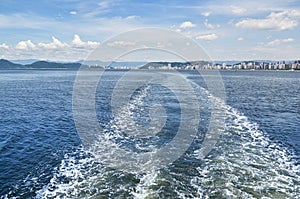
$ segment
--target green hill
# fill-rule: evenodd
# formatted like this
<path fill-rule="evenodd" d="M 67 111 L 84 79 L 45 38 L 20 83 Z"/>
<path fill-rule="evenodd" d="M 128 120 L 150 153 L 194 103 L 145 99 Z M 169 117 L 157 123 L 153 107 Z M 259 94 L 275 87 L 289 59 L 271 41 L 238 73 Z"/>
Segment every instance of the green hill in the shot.
<path fill-rule="evenodd" d="M 42 61 L 38 61 L 31 64 L 25 65 L 24 66 L 25 69 L 74 69 L 78 70 L 81 65 L 80 63 L 60 63 L 52 62 Z"/>
<path fill-rule="evenodd" d="M 24 66 L 20 64 L 16 64 L 4 59 L 0 59 L 0 69 L 4 70 L 13 69 L 20 69 Z"/>
<path fill-rule="evenodd" d="M 74 70 L 78 70 L 81 66 L 81 64 L 79 63 L 60 63 L 44 61 L 37 61 L 31 64 L 24 65 L 18 64 L 16 64 L 4 59 L 0 59 L 0 70 L 15 70 L 22 69 L 20 70 L 31 69 L 55 69 Z"/>

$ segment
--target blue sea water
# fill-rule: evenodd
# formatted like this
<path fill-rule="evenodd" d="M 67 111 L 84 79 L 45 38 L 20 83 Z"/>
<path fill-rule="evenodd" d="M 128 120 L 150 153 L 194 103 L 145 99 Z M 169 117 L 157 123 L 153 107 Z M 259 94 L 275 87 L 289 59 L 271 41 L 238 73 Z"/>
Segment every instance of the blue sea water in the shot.
<path fill-rule="evenodd" d="M 199 151 L 207 130 L 211 113 L 211 101 L 214 97 L 209 93 L 203 80 L 196 71 L 180 71 L 192 86 L 199 101 L 201 119 L 197 128 L 198 133 L 188 150 L 176 161 L 159 170 L 152 171 L 148 173 L 130 173 L 108 167 L 103 160 L 82 146 L 82 142 L 77 132 L 73 118 L 72 105 L 73 84 L 76 78 L 76 71 L 33 70 L 19 71 L 7 71 L 1 70 L 0 76 L 0 198 L 146 198 L 263 198 L 297 198 L 300 194 L 300 91 L 300 73 L 293 71 L 221 71 L 226 93 L 226 101 L 220 103 L 226 115 L 224 128 L 215 146 L 205 159 L 199 158 Z M 123 131 L 134 131 L 127 121 L 127 112 L 120 111 L 119 115 L 113 116 L 110 108 L 111 94 L 119 79 L 124 75 L 125 71 L 106 71 L 97 88 L 96 107 L 98 120 L 109 139 L 133 150 L 141 151 L 155 150 L 174 138 L 174 134 L 178 131 L 180 120 L 180 104 L 170 89 L 154 84 L 141 86 L 132 96 L 128 112 L 136 118 L 136 122 L 148 124 L 150 119 L 149 114 L 149 106 L 154 102 L 161 102 L 166 109 L 166 124 L 160 132 L 146 142 L 129 136 Z"/>

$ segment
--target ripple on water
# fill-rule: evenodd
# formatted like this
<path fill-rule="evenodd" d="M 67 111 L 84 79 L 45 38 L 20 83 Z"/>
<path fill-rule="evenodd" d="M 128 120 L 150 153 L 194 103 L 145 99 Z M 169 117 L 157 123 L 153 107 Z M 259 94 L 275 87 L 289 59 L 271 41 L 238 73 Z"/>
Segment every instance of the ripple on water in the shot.
<path fill-rule="evenodd" d="M 66 155 L 60 164 L 55 170 L 49 184 L 37 192 L 37 198 L 104 198 L 108 197 L 113 198 L 117 197 L 136 198 L 257 198 L 297 198 L 299 194 L 300 183 L 299 168 L 293 160 L 292 152 L 284 147 L 274 143 L 268 138 L 267 134 L 262 132 L 257 124 L 253 123 L 243 114 L 227 105 L 220 103 L 226 111 L 226 126 L 217 144 L 205 159 L 199 158 L 199 148 L 204 135 L 200 132 L 194 143 L 186 153 L 174 163 L 158 171 L 150 171 L 144 174 L 123 172 L 105 166 L 102 159 L 80 147 L 76 152 Z M 123 129 L 131 129 L 131 125 L 125 122 L 124 115 L 120 110 L 120 114 L 106 125 L 107 141 L 124 138 Z M 133 100 L 129 110 L 134 114 L 143 110 L 136 108 L 143 105 L 143 98 L 147 95 L 146 86 Z M 201 94 L 202 109 L 209 109 L 209 106 L 204 104 L 212 97 L 203 87 L 196 91 Z M 153 145 L 138 145 L 139 150 L 153 149 Z M 124 143 L 133 141 L 124 139 Z"/>

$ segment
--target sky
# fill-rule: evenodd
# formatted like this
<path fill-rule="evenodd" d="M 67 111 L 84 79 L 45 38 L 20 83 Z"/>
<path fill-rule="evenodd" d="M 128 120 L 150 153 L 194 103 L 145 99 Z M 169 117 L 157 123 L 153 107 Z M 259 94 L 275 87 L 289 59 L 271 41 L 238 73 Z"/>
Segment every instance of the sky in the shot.
<path fill-rule="evenodd" d="M 293 60 L 300 59 L 300 0 L 254 0 L 250 1 L 238 0 L 200 0 L 182 1 L 174 0 L 170 1 L 164 0 L 135 0 L 129 1 L 115 0 L 107 1 L 87 0 L 83 1 L 73 0 L 32 1 L 0 0 L 0 58 L 12 60 L 35 59 L 58 61 L 76 61 L 84 59 L 107 40 L 127 31 L 143 28 L 155 27 L 177 32 L 191 39 L 202 47 L 213 60 Z M 124 45 L 121 40 L 115 45 Z"/>

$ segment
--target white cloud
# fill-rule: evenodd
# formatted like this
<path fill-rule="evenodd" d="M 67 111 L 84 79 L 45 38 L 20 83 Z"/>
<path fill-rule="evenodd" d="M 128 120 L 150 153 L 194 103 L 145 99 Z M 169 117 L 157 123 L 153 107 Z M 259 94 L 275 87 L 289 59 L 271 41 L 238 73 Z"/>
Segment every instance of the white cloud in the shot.
<path fill-rule="evenodd" d="M 121 47 L 132 46 L 136 44 L 132 42 L 122 41 L 116 41 L 112 42 L 106 44 L 109 46 L 114 47 Z"/>
<path fill-rule="evenodd" d="M 186 22 L 181 23 L 180 28 L 183 29 L 195 27 L 196 25 L 189 21 L 184 21 Z"/>
<path fill-rule="evenodd" d="M 75 34 L 71 43 L 72 46 L 75 47 L 86 48 L 84 47 L 90 48 L 94 48 L 100 45 L 100 43 L 99 42 L 95 42 L 89 41 L 85 42 L 80 39 L 79 35 Z"/>
<path fill-rule="evenodd" d="M 83 17 L 92 18 L 97 17 L 95 16 L 101 15 L 108 12 L 109 11 L 111 6 L 113 3 L 113 1 L 104 1 L 97 3 L 92 3 L 88 1 L 86 2 L 87 6 L 83 6 L 84 8 L 81 7 L 80 9 L 80 13 L 81 11 Z"/>
<path fill-rule="evenodd" d="M 208 19 L 206 19 L 204 23 L 205 27 L 209 29 L 214 29 L 215 28 L 214 25 L 210 24 L 208 21 Z"/>
<path fill-rule="evenodd" d="M 67 44 L 63 42 L 62 42 L 53 36 L 52 37 L 52 42 L 50 43 L 39 43 L 38 46 L 42 48 L 48 49 L 52 49 L 63 48 L 68 47 L 68 44 Z"/>
<path fill-rule="evenodd" d="M 231 12 L 237 15 L 240 15 L 245 13 L 246 11 L 247 13 L 247 9 L 235 6 L 231 5 L 233 6 L 230 6 Z"/>
<path fill-rule="evenodd" d="M 203 16 L 207 17 L 211 15 L 211 13 L 209 12 L 204 12 L 200 14 L 204 15 Z"/>
<path fill-rule="evenodd" d="M 78 13 L 75 11 L 70 11 L 69 13 L 72 15 L 76 15 Z"/>
<path fill-rule="evenodd" d="M 21 41 L 17 44 L 15 48 L 19 50 L 30 50 L 35 49 L 36 45 L 35 47 L 35 43 L 34 45 L 31 40 L 26 40 L 28 41 Z"/>
<path fill-rule="evenodd" d="M 79 35 L 75 34 L 71 43 L 73 43 L 71 44 L 75 46 L 78 47 L 76 46 L 80 47 L 85 45 L 85 41 L 84 43 L 80 38 Z"/>
<path fill-rule="evenodd" d="M 107 1 L 103 1 L 99 3 L 98 2 L 98 6 L 101 8 L 105 8 L 109 7 L 109 2 Z"/>
<path fill-rule="evenodd" d="M 9 49 L 9 46 L 7 44 L 3 43 L 1 45 L 0 43 L 0 48 L 5 49 Z"/>
<path fill-rule="evenodd" d="M 36 45 L 30 40 L 25 41 L 21 41 L 14 47 L 10 47 L 4 43 L 0 45 L 0 50 L 3 56 L 7 59 L 16 59 L 15 57 L 17 54 L 19 59 L 29 59 L 34 58 L 43 60 L 64 61 L 75 61 L 79 60 L 84 59 L 90 54 L 90 52 L 100 45 L 100 42 L 90 41 L 82 41 L 79 36 L 80 35 L 75 34 L 73 40 L 67 43 L 59 40 L 53 36 L 51 42 L 47 43 L 43 43 L 41 42 Z"/>
<path fill-rule="evenodd" d="M 128 16 L 124 19 L 131 20 L 138 19 L 140 17 L 136 15 L 130 15 L 132 16 Z"/>
<path fill-rule="evenodd" d="M 259 29 L 280 30 L 285 30 L 292 29 L 297 26 L 298 26 L 298 23 L 296 17 L 300 16 L 300 12 L 293 10 L 295 11 L 288 12 L 290 11 L 277 12 L 273 12 L 263 19 L 255 19 L 251 18 L 245 19 L 240 21 L 235 24 L 236 27 L 245 28 Z"/>
<path fill-rule="evenodd" d="M 210 33 L 212 34 L 205 34 L 197 36 L 196 39 L 201 40 L 208 41 L 212 41 L 217 39 L 218 37 L 218 35 L 214 33 Z"/>
<path fill-rule="evenodd" d="M 74 27 L 76 27 L 77 33 L 88 37 L 95 38 L 103 40 L 117 34 L 121 32 L 132 30 L 138 28 L 146 26 L 142 21 L 138 20 L 128 20 L 133 17 L 129 17 L 129 19 L 122 17 L 104 17 L 86 18 L 85 14 L 90 10 L 78 7 L 73 8 L 78 14 L 74 16 L 78 16 L 80 12 L 80 18 L 77 20 L 73 20 L 71 24 L 69 20 L 63 19 L 57 19 L 53 17 L 48 18 L 37 15 L 20 13 L 21 14 L 2 15 L 0 12 L 0 29 L 10 29 L 13 31 L 19 29 L 30 30 L 30 32 L 38 32 L 42 31 L 43 36 L 50 36 L 47 34 L 48 30 L 52 30 L 52 32 L 57 32 L 59 37 L 63 37 L 67 34 L 74 33 Z M 22 36 L 22 31 L 17 31 L 15 37 L 16 38 Z M 6 42 L 4 39 L 0 42 Z M 96 4 L 95 8 L 99 7 Z M 71 10 L 68 10 L 68 15 Z"/>
<path fill-rule="evenodd" d="M 300 10 L 291 10 L 290 12 L 289 10 L 289 15 L 293 17 L 300 17 Z"/>
<path fill-rule="evenodd" d="M 294 39 L 292 38 L 288 38 L 284 39 L 276 39 L 272 41 L 267 43 L 266 46 L 275 46 L 279 45 L 283 43 L 289 43 L 294 41 Z"/>
<path fill-rule="evenodd" d="M 243 37 L 239 37 L 237 40 L 239 41 L 243 41 L 245 39 Z"/>

